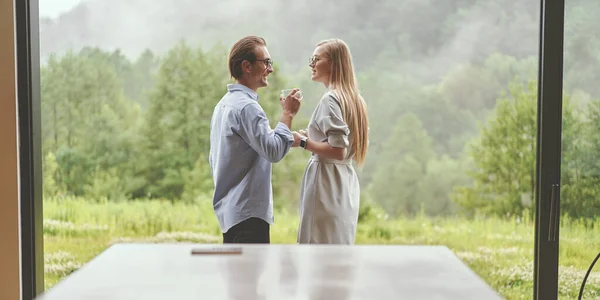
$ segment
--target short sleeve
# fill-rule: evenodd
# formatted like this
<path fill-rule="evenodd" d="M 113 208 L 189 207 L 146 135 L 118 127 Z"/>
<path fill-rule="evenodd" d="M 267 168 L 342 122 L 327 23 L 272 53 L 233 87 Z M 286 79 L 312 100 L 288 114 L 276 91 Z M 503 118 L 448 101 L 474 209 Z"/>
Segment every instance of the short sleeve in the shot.
<path fill-rule="evenodd" d="M 321 101 L 319 110 L 318 111 L 319 114 L 317 124 L 327 137 L 327 141 L 332 147 L 341 148 L 348 148 L 349 146 L 348 136 L 350 132 L 346 122 L 344 121 L 340 103 L 331 93 L 327 93 Z"/>

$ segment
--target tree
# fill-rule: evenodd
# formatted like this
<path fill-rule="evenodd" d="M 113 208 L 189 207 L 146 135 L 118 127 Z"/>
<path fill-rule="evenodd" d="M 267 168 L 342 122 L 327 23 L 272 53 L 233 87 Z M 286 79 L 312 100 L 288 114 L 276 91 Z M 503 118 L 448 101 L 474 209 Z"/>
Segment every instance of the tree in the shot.
<path fill-rule="evenodd" d="M 537 122 L 536 108 L 537 90 L 535 82 L 531 81 L 525 86 L 515 84 L 511 86 L 509 95 L 504 98 L 499 99 L 492 118 L 487 121 L 480 134 L 468 148 L 468 152 L 474 163 L 474 169 L 470 170 L 469 174 L 474 181 L 472 186 L 458 188 L 454 199 L 468 214 L 476 211 L 501 215 L 519 215 L 526 205 L 531 205 L 535 190 L 535 168 L 536 126 Z"/>
<path fill-rule="evenodd" d="M 96 171 L 125 166 L 132 156 L 132 148 L 127 137 L 135 134 L 138 117 L 135 108 L 127 102 L 122 92 L 122 86 L 112 65 L 107 61 L 99 59 L 85 51 L 78 54 L 71 52 L 60 58 L 51 55 L 47 65 L 41 69 L 42 93 L 42 126 L 43 154 L 46 159 L 49 153 L 54 153 L 57 166 L 54 176 L 58 190 L 77 195 L 83 195 L 87 185 L 91 183 Z"/>
<path fill-rule="evenodd" d="M 136 192 L 138 196 L 164 197 L 174 200 L 180 197 L 184 188 L 186 175 L 193 169 L 195 164 L 202 154 L 207 154 L 209 149 L 209 130 L 211 117 L 214 106 L 226 91 L 227 75 L 225 65 L 220 58 L 223 53 L 211 53 L 192 48 L 182 42 L 168 52 L 164 59 L 159 71 L 155 87 L 150 96 L 149 108 L 146 114 L 143 133 L 144 137 L 143 148 L 146 159 L 141 171 L 145 175 L 148 185 L 142 190 Z"/>
<path fill-rule="evenodd" d="M 160 66 L 160 61 L 153 53 L 153 52 L 147 49 L 137 59 L 132 66 L 132 72 L 130 82 L 128 86 L 130 89 L 128 93 L 129 97 L 139 103 L 142 108 L 147 109 L 149 94 L 155 83 L 155 74 Z"/>
<path fill-rule="evenodd" d="M 435 155 L 432 146 L 433 142 L 424 129 L 421 122 L 416 115 L 409 113 L 400 117 L 395 126 L 392 134 L 386 143 L 386 148 L 377 160 L 378 167 L 368 188 L 369 195 L 391 215 L 402 215 L 411 216 L 417 213 L 421 208 L 423 199 L 420 184 L 427 172 L 427 164 Z"/>
<path fill-rule="evenodd" d="M 472 186 L 463 186 L 457 188 L 453 198 L 467 214 L 481 213 L 504 216 L 511 215 L 521 215 L 526 208 L 531 208 L 535 192 L 537 124 L 537 89 L 535 81 L 530 81 L 525 85 L 517 83 L 511 85 L 509 94 L 499 100 L 493 115 L 481 130 L 480 136 L 474 139 L 468 147 L 469 156 L 474 165 L 469 174 L 473 181 Z M 577 156 L 577 149 L 579 142 L 575 142 L 581 134 L 579 122 L 576 118 L 568 96 L 565 96 L 563 106 L 563 157 Z M 564 164 L 561 181 L 565 191 L 569 191 L 577 183 L 573 174 L 573 165 Z"/>
<path fill-rule="evenodd" d="M 565 35 L 564 83 L 565 89 L 570 92 L 579 89 L 591 94 L 596 98 L 600 96 L 600 89 L 597 84 L 600 79 L 600 74 L 598 70 L 600 67 L 600 57 L 599 53 L 600 45 L 600 35 L 597 30 L 597 16 L 600 11 L 600 3 L 593 1 L 577 1 L 566 6 Z"/>
<path fill-rule="evenodd" d="M 459 186 L 470 183 L 470 181 L 467 175 L 464 171 L 469 161 L 462 159 L 454 159 L 444 155 L 437 158 L 432 159 L 427 162 L 427 170 L 425 175 L 419 182 L 418 187 L 423 212 L 429 216 L 436 216 L 451 215 L 457 212 L 458 206 L 452 201 L 451 196 L 452 191 L 455 186 Z"/>
<path fill-rule="evenodd" d="M 592 100 L 586 107 L 585 113 L 574 112 L 572 118 L 567 119 L 563 118 L 563 154 L 561 168 L 561 213 L 569 215 L 572 219 L 586 218 L 595 220 L 600 212 L 600 103 Z"/>
<path fill-rule="evenodd" d="M 501 90 L 500 85 L 488 70 L 477 66 L 469 65 L 465 65 L 454 68 L 447 73 L 440 85 L 441 93 L 451 103 L 460 109 L 467 109 L 473 111 L 480 111 L 493 107 L 496 99 Z"/>

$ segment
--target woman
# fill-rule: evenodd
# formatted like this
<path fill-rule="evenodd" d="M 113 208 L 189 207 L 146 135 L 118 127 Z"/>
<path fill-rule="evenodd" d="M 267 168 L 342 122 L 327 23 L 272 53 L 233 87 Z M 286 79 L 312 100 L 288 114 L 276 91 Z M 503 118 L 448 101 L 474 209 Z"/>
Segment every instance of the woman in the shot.
<path fill-rule="evenodd" d="M 314 111 L 306 131 L 295 132 L 296 139 L 301 139 L 300 146 L 313 153 L 306 167 L 301 190 L 300 221 L 298 236 L 298 243 L 345 244 L 354 244 L 359 211 L 360 193 L 359 180 L 352 164 L 354 160 L 360 167 L 364 163 L 367 150 L 368 130 L 367 108 L 364 100 L 359 93 L 354 73 L 351 55 L 347 45 L 340 39 L 324 40 L 318 44 L 309 62 L 312 72 L 312 80 L 324 84 L 327 89 Z"/>

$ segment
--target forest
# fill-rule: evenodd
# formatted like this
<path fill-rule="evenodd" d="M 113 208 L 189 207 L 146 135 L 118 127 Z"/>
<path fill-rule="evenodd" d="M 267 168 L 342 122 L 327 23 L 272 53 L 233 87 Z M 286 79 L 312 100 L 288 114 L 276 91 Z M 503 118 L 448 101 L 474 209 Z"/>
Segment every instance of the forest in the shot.
<path fill-rule="evenodd" d="M 259 90 L 261 104 L 274 126 L 281 111 L 278 101 L 280 89 L 299 87 L 304 94 L 303 105 L 293 124 L 293 130 L 303 129 L 325 88 L 311 81 L 308 60 L 319 40 L 336 37 L 344 40 L 352 51 L 360 90 L 369 108 L 370 145 L 365 166 L 358 170 L 361 187 L 361 203 L 356 244 L 445 245 L 506 299 L 531 299 L 533 292 L 539 33 L 540 2 L 532 0 L 355 0 L 307 1 L 275 0 L 248 1 L 84 0 L 60 16 L 40 18 L 40 51 L 44 213 L 44 259 L 46 288 L 50 288 L 112 244 L 127 242 L 166 242 L 221 243 L 221 233 L 212 208 L 213 184 L 208 163 L 209 126 L 213 108 L 225 93 L 229 80 L 226 58 L 232 43 L 246 35 L 263 36 L 275 65 L 267 88 Z M 597 29 L 600 2 L 592 0 L 567 0 L 565 16 L 560 244 L 559 292 L 561 299 L 574 299 L 590 262 L 600 247 L 600 95 L 600 33 Z M 273 165 L 275 220 L 272 243 L 296 243 L 299 188 L 309 152 L 294 148 L 281 162 Z M 600 275 L 593 271 L 587 282 L 584 299 L 600 298 Z"/>
<path fill-rule="evenodd" d="M 251 15 L 237 16 L 236 1 L 224 1 L 204 7 L 197 13 L 207 18 L 193 18 L 195 2 L 186 2 L 165 12 L 165 18 L 149 25 L 150 8 L 142 8 L 134 19 L 146 34 L 135 27 L 116 28 L 135 1 L 86 1 L 55 20 L 43 19 L 41 23 L 44 190 L 45 196 L 82 196 L 94 201 L 126 201 L 130 199 L 167 199 L 171 201 L 192 201 L 201 194 L 211 194 L 212 183 L 207 162 L 209 123 L 213 107 L 224 94 L 229 80 L 225 62 L 230 44 L 245 33 L 264 35 L 276 64 L 268 88 L 262 90 L 260 103 L 273 121 L 280 111 L 277 91 L 294 86 L 303 89 L 306 100 L 294 129 L 301 129 L 325 88 L 310 81 L 307 59 L 319 39 L 340 37 L 350 45 L 356 64 L 360 89 L 368 104 L 371 132 L 369 153 L 365 167 L 359 171 L 365 206 L 378 206 L 391 216 L 413 216 L 421 210 L 431 216 L 488 214 L 507 216 L 533 212 L 537 105 L 538 1 L 509 0 L 500 5 L 492 1 L 374 1 L 368 5 L 360 1 L 320 3 L 310 2 L 263 1 L 256 5 L 237 3 L 262 17 Z M 600 210 L 598 148 L 600 144 L 598 95 L 600 52 L 593 19 L 600 6 L 595 1 L 569 1 L 566 14 L 563 129 L 562 212 L 574 218 L 595 218 Z M 298 186 L 308 154 L 292 151 L 284 161 L 274 167 L 275 202 L 278 207 L 293 208 L 297 205 Z M 234 21 L 229 26 L 219 23 L 218 12 Z M 282 6 L 294 12 L 293 23 L 285 13 L 277 13 Z M 151 8 L 164 7 L 168 2 L 155 1 Z M 158 27 L 175 32 L 165 36 Z M 98 11 L 108 13 L 99 20 Z M 286 26 L 268 26 L 282 22 Z"/>

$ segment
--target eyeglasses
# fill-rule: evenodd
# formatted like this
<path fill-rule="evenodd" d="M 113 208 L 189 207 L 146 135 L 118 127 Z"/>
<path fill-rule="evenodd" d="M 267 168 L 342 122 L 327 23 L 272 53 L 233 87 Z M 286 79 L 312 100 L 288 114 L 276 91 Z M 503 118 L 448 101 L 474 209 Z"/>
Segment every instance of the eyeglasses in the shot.
<path fill-rule="evenodd" d="M 309 65 L 313 65 L 317 63 L 320 59 L 321 61 L 321 58 L 317 58 L 319 57 L 313 55 L 313 57 L 312 55 L 309 59 Z"/>
<path fill-rule="evenodd" d="M 272 60 L 269 58 L 265 59 L 256 59 L 256 61 L 260 61 L 264 63 L 266 68 L 272 67 L 273 65 L 273 60 Z"/>

